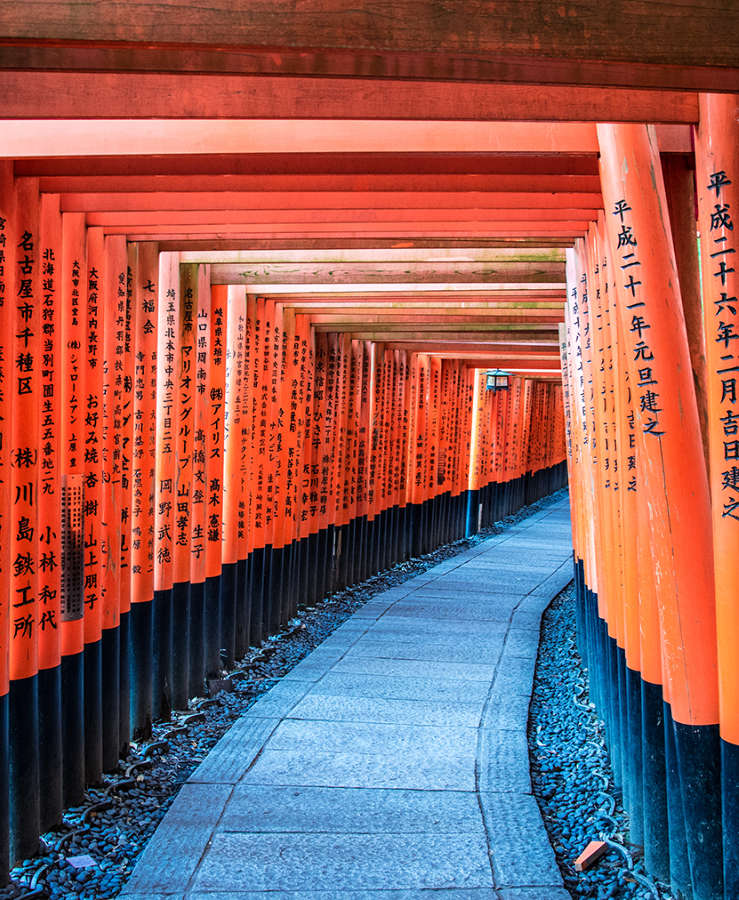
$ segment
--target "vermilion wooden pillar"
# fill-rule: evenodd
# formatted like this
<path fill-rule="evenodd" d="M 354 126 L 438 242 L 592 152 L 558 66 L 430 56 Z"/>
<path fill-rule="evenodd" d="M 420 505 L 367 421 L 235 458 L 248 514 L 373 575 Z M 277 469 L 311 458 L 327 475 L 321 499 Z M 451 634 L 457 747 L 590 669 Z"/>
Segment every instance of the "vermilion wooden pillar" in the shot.
<path fill-rule="evenodd" d="M 156 433 L 157 336 L 156 324 L 158 313 L 158 246 L 147 243 L 137 246 L 133 276 L 132 344 L 133 353 L 131 482 L 130 535 L 131 656 L 130 661 L 131 695 L 131 727 L 134 738 L 150 734 L 152 717 L 153 599 L 154 593 L 154 496 Z"/>
<path fill-rule="evenodd" d="M 40 297 L 42 342 L 40 359 L 39 448 L 40 459 L 39 484 L 39 541 L 37 554 L 39 575 L 39 694 L 40 822 L 43 830 L 59 823 L 63 806 L 62 763 L 61 647 L 59 626 L 61 587 L 61 533 L 59 527 L 61 500 L 59 447 L 61 361 L 59 320 L 62 250 L 62 229 L 58 195 L 45 194 L 40 197 Z"/>
<path fill-rule="evenodd" d="M 42 309 L 39 290 L 40 286 L 39 196 L 37 181 L 23 178 L 15 184 L 15 203 L 8 218 L 10 251 L 8 264 L 14 275 L 15 292 L 11 299 L 12 367 L 9 390 L 11 423 L 4 433 L 9 442 L 10 464 L 10 689 L 10 809 L 11 859 L 21 859 L 36 852 L 40 821 L 39 790 L 39 709 L 38 702 L 39 573 L 36 563 L 39 545 L 39 482 L 40 468 L 38 412 L 41 398 L 42 342 Z"/>
<path fill-rule="evenodd" d="M 9 442 L 5 438 L 0 443 L 0 884 L 5 885 L 9 866 L 9 674 L 10 610 L 10 513 Z M 0 424 L 4 435 L 10 425 L 10 388 L 11 384 L 10 351 L 13 316 L 11 300 L 15 293 L 14 267 L 9 264 L 12 248 L 9 243 L 13 225 L 14 199 L 12 161 L 2 161 L 0 165 L 0 344 L 2 351 L 0 358 Z"/>
<path fill-rule="evenodd" d="M 722 770 L 722 801 L 724 852 L 724 897 L 739 896 L 739 694 L 739 656 L 736 651 L 739 634 L 739 578 L 736 561 L 739 539 L 739 348 L 739 286 L 737 254 L 739 250 L 739 103 L 738 95 L 700 95 L 700 122 L 696 135 L 696 169 L 700 222 L 703 304 L 706 344 L 708 395 L 708 431 L 713 520 Z"/>
<path fill-rule="evenodd" d="M 663 658 L 669 694 L 670 731 L 677 754 L 679 785 L 668 786 L 682 797 L 693 894 L 698 899 L 720 896 L 722 889 L 721 861 L 716 851 L 721 842 L 716 645 L 710 504 L 688 343 L 674 255 L 667 222 L 666 203 L 654 132 L 645 126 L 598 125 L 602 180 L 609 243 L 621 276 L 616 279 L 620 314 L 631 352 L 629 373 L 638 389 L 637 419 L 647 488 L 650 493 L 650 525 L 653 542 L 663 548 L 672 548 L 671 565 L 660 571 L 658 590 L 661 618 Z"/>
<path fill-rule="evenodd" d="M 171 708 L 173 583 L 175 578 L 174 564 L 181 538 L 175 526 L 177 505 L 179 429 L 179 368 L 181 351 L 180 306 L 180 276 L 177 253 L 162 253 L 159 258 L 157 346 L 156 465 L 155 472 L 154 575 L 153 624 L 154 631 L 153 690 L 153 710 L 156 717 L 167 716 Z M 181 562 L 178 571 L 181 576 Z"/>

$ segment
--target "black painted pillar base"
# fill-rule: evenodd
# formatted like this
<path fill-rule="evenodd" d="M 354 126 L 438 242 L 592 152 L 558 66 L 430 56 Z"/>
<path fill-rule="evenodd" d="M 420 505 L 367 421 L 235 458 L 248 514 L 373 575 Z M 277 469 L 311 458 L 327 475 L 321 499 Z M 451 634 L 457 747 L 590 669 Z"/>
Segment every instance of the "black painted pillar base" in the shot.
<path fill-rule="evenodd" d="M 11 863 L 36 854 L 38 848 L 40 828 L 38 732 L 38 692 L 37 675 L 10 682 L 9 699 L 9 769 L 10 791 L 9 801 L 10 849 Z"/>
<path fill-rule="evenodd" d="M 181 582 L 173 585 L 172 592 L 172 603 L 171 632 L 172 638 L 171 677 L 171 706 L 175 709 L 186 709 L 189 697 L 189 685 L 190 665 L 189 661 L 190 627 L 191 623 L 190 614 L 190 582 Z M 158 651 L 157 635 L 155 631 L 155 656 Z"/>
<path fill-rule="evenodd" d="M 190 595 L 189 658 L 188 697 L 202 696 L 204 692 L 205 660 L 205 581 L 190 584 Z"/>
<path fill-rule="evenodd" d="M 97 785 L 102 781 L 103 761 L 102 734 L 102 640 L 85 644 L 84 653 L 84 685 L 85 707 L 84 711 L 85 729 L 85 780 L 88 785 Z"/>
<path fill-rule="evenodd" d="M 40 805 L 40 828 L 42 832 L 51 829 L 60 823 L 63 806 L 62 770 L 61 677 L 60 666 L 38 671 L 39 732 L 39 783 Z"/>
<path fill-rule="evenodd" d="M 205 582 L 204 613 L 204 665 L 206 677 L 216 677 L 220 670 L 221 626 L 221 609 L 220 605 L 221 575 L 208 577 Z"/>
<path fill-rule="evenodd" d="M 152 714 L 154 718 L 168 718 L 172 707 L 172 695 L 173 613 L 173 588 L 154 592 L 152 604 L 152 629 L 153 655 L 151 663 L 152 677 Z"/>
<path fill-rule="evenodd" d="M 629 803 L 627 809 L 630 821 L 630 832 L 632 843 L 644 846 L 644 791 L 642 751 L 641 680 L 639 673 L 625 666 L 625 670 L 627 749 L 625 772 L 625 784 L 628 784 L 628 792 Z"/>
<path fill-rule="evenodd" d="M 148 738 L 151 734 L 152 720 L 152 669 L 153 647 L 153 604 L 150 602 L 132 603 L 130 615 L 130 693 L 131 737 L 136 740 Z"/>
<path fill-rule="evenodd" d="M 129 670 L 130 662 L 130 612 L 121 613 L 119 628 L 119 686 L 120 690 L 119 697 L 119 755 L 124 758 L 128 753 L 131 736 L 130 731 L 130 674 Z"/>
<path fill-rule="evenodd" d="M 248 582 L 248 568 L 246 558 L 238 561 L 236 565 L 236 600 L 236 624 L 234 640 L 234 654 L 237 659 L 242 659 L 248 649 L 250 641 L 251 597 Z"/>
<path fill-rule="evenodd" d="M 719 725 L 691 726 L 673 721 L 673 725 L 685 819 L 685 832 L 694 900 L 712 900 L 723 895 L 722 829 L 720 753 Z"/>
<path fill-rule="evenodd" d="M 722 799 L 723 862 L 724 876 L 724 900 L 739 897 L 739 746 L 722 740 L 721 745 Z"/>
<path fill-rule="evenodd" d="M 255 610 L 255 621 L 259 622 L 258 642 L 260 643 L 267 638 L 269 626 L 264 588 L 264 548 L 255 548 L 251 555 L 251 570 L 250 575 L 252 595 L 252 605 Z"/>
<path fill-rule="evenodd" d="M 120 745 L 120 735 L 119 731 L 120 721 L 120 633 L 117 627 L 102 630 L 102 763 L 104 771 L 114 771 L 118 765 Z"/>
<path fill-rule="evenodd" d="M 220 598 L 221 620 L 219 659 L 219 668 L 232 666 L 235 654 L 236 596 L 236 563 L 227 563 L 222 566 L 220 581 Z"/>
<path fill-rule="evenodd" d="M 81 804 L 84 795 L 85 781 L 84 718 L 84 672 L 83 653 L 61 656 L 61 710 L 63 770 L 63 807 Z"/>
<path fill-rule="evenodd" d="M 673 724 L 669 704 L 663 701 L 665 745 L 665 775 L 668 821 L 670 872 L 669 880 L 673 889 L 677 889 L 688 900 L 693 900 L 692 885 L 688 857 L 684 807 L 679 774 L 679 768 Z"/>
<path fill-rule="evenodd" d="M 9 806 L 9 699 L 7 693 L 0 695 L 0 887 L 7 883 L 10 864 Z"/>

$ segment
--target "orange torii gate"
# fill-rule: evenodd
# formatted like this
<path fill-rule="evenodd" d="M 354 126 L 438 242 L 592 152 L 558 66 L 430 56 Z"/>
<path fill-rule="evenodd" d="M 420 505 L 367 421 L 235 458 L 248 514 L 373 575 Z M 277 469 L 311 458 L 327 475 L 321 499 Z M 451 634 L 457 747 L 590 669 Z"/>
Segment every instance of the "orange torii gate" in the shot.
<path fill-rule="evenodd" d="M 739 90 L 732 43 L 714 36 L 736 34 L 737 13 L 711 1 L 694 10 L 671 3 L 656 29 L 651 4 L 633 3 L 617 17 L 594 0 L 566 4 L 551 17 L 522 4 L 465 2 L 440 23 L 420 4 L 379 5 L 370 30 L 363 9 L 338 11 L 319 0 L 305 4 L 299 22 L 283 0 L 264 4 L 119 4 L 115 11 L 35 0 L 0 10 L 0 77 L 7 99 L 0 201 L 2 237 L 0 515 L 0 806 L 0 854 L 17 858 L 32 850 L 38 837 L 153 719 L 200 687 L 204 676 L 286 622 L 301 601 L 362 577 L 399 556 L 425 550 L 561 483 L 566 414 L 581 637 L 636 837 L 643 833 L 648 866 L 697 898 L 737 895 L 736 608 L 729 558 L 735 507 L 733 208 L 736 190 L 736 98 L 696 93 Z M 571 247 L 561 388 L 555 328 L 563 316 L 564 281 L 537 260 L 494 282 L 474 264 L 407 266 L 449 306 L 439 315 L 426 306 L 432 294 L 398 269 L 380 274 L 387 249 Z M 331 268 L 306 255 L 287 297 L 278 282 L 238 273 L 225 254 L 239 249 L 333 251 L 338 247 L 378 250 L 365 281 L 356 265 Z M 698 185 L 704 300 L 701 326 L 692 199 Z M 508 391 L 486 391 L 481 370 L 502 367 L 511 372 Z M 213 260 L 187 259 L 187 252 L 215 252 Z M 314 293 L 318 277 L 337 291 Z M 696 125 L 696 183 L 690 125 Z"/>

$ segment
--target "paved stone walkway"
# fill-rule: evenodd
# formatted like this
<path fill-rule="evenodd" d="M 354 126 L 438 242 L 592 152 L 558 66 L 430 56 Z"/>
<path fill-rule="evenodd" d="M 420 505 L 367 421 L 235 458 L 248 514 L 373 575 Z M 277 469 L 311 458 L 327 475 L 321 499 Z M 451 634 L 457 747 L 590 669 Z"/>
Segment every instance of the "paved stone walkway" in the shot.
<path fill-rule="evenodd" d="M 492 538 L 369 601 L 265 695 L 229 730 L 184 786 L 144 852 L 122 895 L 128 900 L 268 900 L 364 898 L 399 900 L 446 898 L 453 900 L 568 900 L 531 790 L 526 731 L 541 612 L 572 577 L 569 509 L 566 498 Z"/>

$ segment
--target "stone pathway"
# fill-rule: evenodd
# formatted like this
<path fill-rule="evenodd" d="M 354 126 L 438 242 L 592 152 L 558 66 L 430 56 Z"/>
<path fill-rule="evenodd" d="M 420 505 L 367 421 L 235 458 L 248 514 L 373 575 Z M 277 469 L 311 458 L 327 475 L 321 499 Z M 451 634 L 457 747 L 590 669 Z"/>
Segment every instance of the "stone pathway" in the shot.
<path fill-rule="evenodd" d="M 455 900 L 568 900 L 531 788 L 526 731 L 541 612 L 572 577 L 569 511 L 566 498 L 505 531 L 370 600 L 265 695 L 229 730 L 184 786 L 149 843 L 121 896 L 129 900 L 268 900 L 366 898 L 397 900 L 448 898 Z"/>

